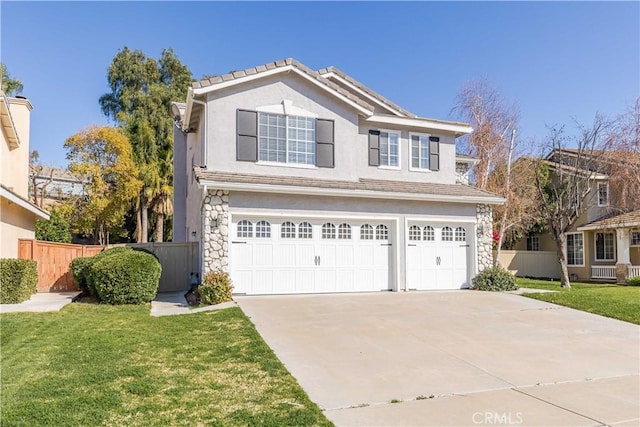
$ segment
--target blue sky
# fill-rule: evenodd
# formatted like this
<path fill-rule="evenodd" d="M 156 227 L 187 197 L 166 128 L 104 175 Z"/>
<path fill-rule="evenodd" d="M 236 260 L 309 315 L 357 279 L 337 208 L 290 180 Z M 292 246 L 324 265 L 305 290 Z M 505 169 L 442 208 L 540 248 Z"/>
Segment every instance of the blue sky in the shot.
<path fill-rule="evenodd" d="M 597 111 L 609 116 L 618 115 L 640 95 L 640 2 L 584 2 L 362 2 L 344 3 L 272 2 L 250 3 L 209 2 L 0 2 L 0 58 L 8 67 L 10 74 L 24 82 L 23 94 L 32 101 L 31 148 L 39 151 L 42 161 L 51 165 L 66 166 L 64 140 L 87 125 L 109 123 L 99 109 L 98 98 L 107 91 L 106 71 L 113 57 L 123 46 L 141 50 L 150 56 L 159 57 L 161 49 L 171 47 L 196 78 L 241 69 L 292 56 L 313 69 L 333 65 L 417 115 L 442 119 L 456 119 L 450 114 L 457 94 L 466 81 L 485 76 L 499 88 L 505 98 L 518 102 L 521 113 L 521 138 L 539 143 L 545 137 L 547 125 L 578 122 L 589 124 Z"/>

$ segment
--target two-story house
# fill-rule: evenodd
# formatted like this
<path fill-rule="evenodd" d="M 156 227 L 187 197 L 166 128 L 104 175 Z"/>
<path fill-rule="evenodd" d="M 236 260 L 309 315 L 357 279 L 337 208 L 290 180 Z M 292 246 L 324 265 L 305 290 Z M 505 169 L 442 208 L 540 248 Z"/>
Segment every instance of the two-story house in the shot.
<path fill-rule="evenodd" d="M 49 219 L 49 214 L 29 201 L 28 192 L 29 133 L 31 104 L 25 97 L 9 97 L 0 91 L 0 120 L 2 128 L 0 146 L 0 258 L 18 258 L 18 239 L 35 239 L 35 220 L 40 219 Z"/>
<path fill-rule="evenodd" d="M 611 188 L 607 172 L 609 159 L 606 152 L 598 151 L 592 154 L 566 148 L 553 150 L 544 160 L 552 172 L 560 166 L 571 173 L 579 174 L 590 187 L 587 196 L 581 202 L 585 208 L 567 235 L 568 270 L 572 280 L 614 280 L 623 284 L 629 277 L 640 276 L 640 211 L 626 212 L 621 213 L 618 208 L 620 195 Z M 556 251 L 557 247 L 549 233 L 538 235 L 531 235 L 516 244 L 513 249 L 527 251 Z"/>
<path fill-rule="evenodd" d="M 400 107 L 334 67 L 314 71 L 291 58 L 193 83 L 185 103 L 172 104 L 177 125 L 174 137 L 174 241 L 200 241 L 202 273 L 217 270 L 229 271 L 236 293 L 252 294 L 420 290 L 467 288 L 474 274 L 491 264 L 492 205 L 503 203 L 502 198 L 462 183 L 473 158 L 456 155 L 456 138 L 472 131 L 468 124 L 419 117 Z"/>

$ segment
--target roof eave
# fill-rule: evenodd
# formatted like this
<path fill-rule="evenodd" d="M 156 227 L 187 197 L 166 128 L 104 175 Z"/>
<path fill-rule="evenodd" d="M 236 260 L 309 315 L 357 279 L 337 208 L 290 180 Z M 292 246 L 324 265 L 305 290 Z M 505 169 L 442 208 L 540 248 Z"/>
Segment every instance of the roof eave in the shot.
<path fill-rule="evenodd" d="M 473 128 L 471 126 L 462 124 L 433 121 L 426 119 L 418 118 L 390 117 L 378 115 L 373 115 L 366 118 L 367 121 L 379 123 L 413 127 L 420 128 L 427 130 L 434 130 L 450 132 L 454 133 L 456 137 L 457 137 L 469 134 L 473 132 Z"/>
<path fill-rule="evenodd" d="M 39 207 L 24 199 L 10 190 L 0 185 L 0 196 L 15 204 L 32 213 L 36 216 L 42 219 L 47 220 L 51 219 L 49 213 Z"/>
<path fill-rule="evenodd" d="M 501 197 L 487 196 L 462 196 L 396 192 L 350 189 L 340 189 L 313 187 L 306 187 L 270 184 L 253 184 L 219 181 L 200 178 L 198 182 L 200 186 L 214 187 L 220 189 L 232 191 L 242 191 L 266 193 L 282 193 L 304 195 L 316 195 L 346 197 L 373 198 L 401 200 L 413 200 L 439 202 L 454 203 L 479 203 L 495 205 L 501 205 L 505 203 L 505 199 Z"/>

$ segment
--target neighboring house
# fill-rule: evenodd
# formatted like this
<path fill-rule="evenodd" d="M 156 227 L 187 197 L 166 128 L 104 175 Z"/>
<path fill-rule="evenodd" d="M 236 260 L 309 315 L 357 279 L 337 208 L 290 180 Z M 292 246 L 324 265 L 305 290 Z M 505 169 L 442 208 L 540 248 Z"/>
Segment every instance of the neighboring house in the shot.
<path fill-rule="evenodd" d="M 40 206 L 47 209 L 65 200 L 84 195 L 84 185 L 88 183 L 66 169 L 41 165 L 35 165 L 30 168 L 29 175 L 29 197 L 31 201 Z"/>
<path fill-rule="evenodd" d="M 0 118 L 2 129 L 2 138 L 0 152 L 0 258 L 18 258 L 18 239 L 35 239 L 35 220 L 40 219 L 49 219 L 48 213 L 29 202 L 28 189 L 29 133 L 31 104 L 26 98 L 18 97 L 8 97 L 0 91 Z"/>
<path fill-rule="evenodd" d="M 467 288 L 475 273 L 491 265 L 492 205 L 504 203 L 503 198 L 457 182 L 468 180 L 468 169 L 476 160 L 456 153 L 456 138 L 472 131 L 468 124 L 418 117 L 395 104 L 333 67 L 315 71 L 290 58 L 194 83 L 188 91 L 186 103 L 173 103 L 176 125 L 174 144 L 174 241 L 200 241 L 202 272 L 229 271 L 236 293 L 252 294 L 418 290 Z"/>
<path fill-rule="evenodd" d="M 585 160 L 598 171 L 588 172 L 575 167 L 576 150 L 568 149 L 555 149 L 545 160 L 553 172 L 553 167 L 561 167 L 587 175 L 593 174 L 592 186 L 584 202 L 585 210 L 567 235 L 568 270 L 573 280 L 614 280 L 623 284 L 629 276 L 640 275 L 640 211 L 621 214 L 611 202 L 619 197 L 611 192 L 608 174 L 601 172 L 606 170 L 605 157 L 598 159 L 587 159 L 584 153 Z M 557 247 L 550 234 L 529 236 L 517 243 L 513 249 L 528 251 L 557 251 Z M 601 152 L 596 153 L 601 157 Z"/>

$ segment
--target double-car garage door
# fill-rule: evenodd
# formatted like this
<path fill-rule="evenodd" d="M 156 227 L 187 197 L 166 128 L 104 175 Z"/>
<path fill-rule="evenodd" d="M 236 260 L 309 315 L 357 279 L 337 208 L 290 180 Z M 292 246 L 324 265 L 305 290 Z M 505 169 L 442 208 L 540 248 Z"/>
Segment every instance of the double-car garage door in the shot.
<path fill-rule="evenodd" d="M 378 291 L 391 289 L 395 279 L 394 259 L 396 254 L 394 228 L 391 222 L 332 218 L 328 219 L 316 219 L 300 217 L 282 218 L 234 215 L 231 230 L 231 275 L 234 285 L 234 292 L 242 294 L 281 294 L 304 293 Z M 400 268 L 406 268 L 406 289 L 411 290 L 456 289 L 467 287 L 468 275 L 468 253 L 467 230 L 466 226 L 415 221 L 407 223 L 406 248 L 406 264 L 402 263 Z"/>
<path fill-rule="evenodd" d="M 250 294 L 272 294 L 375 291 L 389 290 L 391 245 L 389 224 L 384 223 L 334 219 L 328 220 L 317 220 L 306 218 L 273 219 L 254 217 L 234 217 L 231 233 L 231 274 L 234 284 L 234 292 Z"/>

